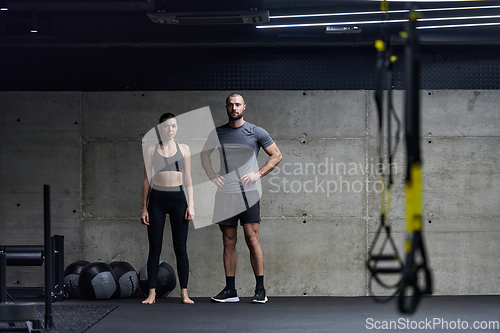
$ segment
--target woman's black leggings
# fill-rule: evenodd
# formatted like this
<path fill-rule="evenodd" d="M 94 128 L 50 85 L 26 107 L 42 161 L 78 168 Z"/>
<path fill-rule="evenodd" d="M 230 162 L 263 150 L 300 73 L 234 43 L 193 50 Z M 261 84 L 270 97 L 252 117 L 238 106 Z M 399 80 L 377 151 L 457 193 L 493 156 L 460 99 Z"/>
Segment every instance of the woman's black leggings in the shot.
<path fill-rule="evenodd" d="M 152 189 L 150 194 L 148 207 L 149 219 L 148 233 L 149 245 L 149 253 L 147 265 L 148 279 L 149 289 L 156 288 L 159 266 L 160 255 L 162 247 L 163 236 L 166 214 L 169 214 L 174 251 L 176 257 L 178 278 L 181 288 L 187 288 L 189 272 L 189 265 L 186 246 L 189 224 L 184 218 L 187 206 L 187 203 L 184 192 L 181 187 L 163 188 L 160 190 Z"/>

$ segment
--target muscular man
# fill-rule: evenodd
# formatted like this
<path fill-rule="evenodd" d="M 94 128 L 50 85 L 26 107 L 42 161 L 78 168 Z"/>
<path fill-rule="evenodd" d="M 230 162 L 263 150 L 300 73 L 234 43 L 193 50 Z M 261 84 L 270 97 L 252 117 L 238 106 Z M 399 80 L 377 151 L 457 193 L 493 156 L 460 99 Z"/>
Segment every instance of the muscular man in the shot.
<path fill-rule="evenodd" d="M 256 303 L 266 303 L 267 299 L 264 286 L 264 261 L 259 239 L 260 211 L 260 204 L 259 195 L 255 182 L 273 170 L 282 159 L 281 152 L 268 133 L 262 128 L 247 122 L 242 118 L 246 107 L 245 101 L 241 94 L 233 93 L 226 98 L 226 109 L 228 117 L 228 123 L 216 128 L 209 136 L 201 154 L 202 165 L 211 180 L 218 188 L 215 200 L 214 215 L 213 219 L 219 226 L 222 233 L 224 250 L 223 255 L 224 268 L 226 276 L 226 286 L 219 294 L 211 298 L 214 302 L 239 302 L 235 285 L 235 276 L 237 260 L 236 246 L 237 236 L 237 225 L 238 219 L 243 228 L 246 242 L 249 249 L 251 265 L 256 278 L 255 294 L 251 302 Z M 265 165 L 257 171 L 253 171 L 261 147 L 269 156 Z M 221 168 L 219 172 L 213 171 L 211 156 L 216 147 L 219 151 Z"/>

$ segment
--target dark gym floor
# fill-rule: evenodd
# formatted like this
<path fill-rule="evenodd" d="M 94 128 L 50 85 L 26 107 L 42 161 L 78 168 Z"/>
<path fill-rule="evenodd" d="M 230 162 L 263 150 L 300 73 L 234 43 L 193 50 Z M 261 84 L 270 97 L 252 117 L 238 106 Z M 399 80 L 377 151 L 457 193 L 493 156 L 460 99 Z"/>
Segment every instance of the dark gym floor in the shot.
<path fill-rule="evenodd" d="M 142 305 L 139 298 L 97 301 L 66 300 L 60 303 L 71 304 L 117 304 L 117 308 L 87 330 L 88 333 L 141 332 L 348 332 L 409 330 L 451 332 L 459 330 L 500 332 L 500 294 L 491 296 L 431 296 L 422 299 L 416 312 L 412 315 L 403 315 L 398 311 L 395 299 L 387 303 L 376 303 L 369 297 L 270 297 L 268 304 L 252 304 L 249 298 L 242 298 L 239 303 L 223 304 L 214 304 L 207 298 L 194 298 L 195 305 L 184 305 L 180 303 L 180 298 L 171 296 L 160 299 L 153 305 Z"/>

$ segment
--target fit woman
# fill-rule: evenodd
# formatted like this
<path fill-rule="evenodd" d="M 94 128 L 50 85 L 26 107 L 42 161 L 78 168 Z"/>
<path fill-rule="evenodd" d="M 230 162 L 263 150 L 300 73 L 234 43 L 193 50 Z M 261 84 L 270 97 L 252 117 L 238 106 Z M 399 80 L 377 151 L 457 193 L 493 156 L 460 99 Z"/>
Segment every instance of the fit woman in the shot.
<path fill-rule="evenodd" d="M 159 261 L 162 248 L 163 233 L 166 217 L 168 213 L 171 227 L 173 244 L 177 265 L 177 270 L 181 291 L 182 302 L 186 304 L 194 303 L 188 296 L 187 287 L 189 271 L 189 265 L 186 248 L 189 221 L 194 218 L 193 188 L 191 174 L 191 159 L 190 150 L 187 145 L 176 143 L 174 139 L 177 132 L 177 121 L 174 114 L 166 113 L 161 116 L 159 121 L 158 132 L 161 136 L 159 144 L 145 147 L 145 164 L 142 197 L 142 203 L 141 222 L 147 225 L 149 245 L 149 253 L 147 265 L 149 292 L 148 298 L 141 303 L 146 304 L 155 304 L 156 292 L 156 286 L 159 267 Z M 183 183 L 186 189 L 187 201 L 183 188 Z M 147 170 L 152 178 L 150 182 Z"/>

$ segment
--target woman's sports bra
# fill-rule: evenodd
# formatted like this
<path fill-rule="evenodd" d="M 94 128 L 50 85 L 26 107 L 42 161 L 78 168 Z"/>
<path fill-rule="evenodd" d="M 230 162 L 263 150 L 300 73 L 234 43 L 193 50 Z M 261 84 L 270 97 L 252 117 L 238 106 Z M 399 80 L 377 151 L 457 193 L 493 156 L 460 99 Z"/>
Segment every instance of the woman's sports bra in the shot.
<path fill-rule="evenodd" d="M 178 144 L 176 143 L 177 152 L 173 156 L 169 157 L 165 157 L 159 154 L 158 150 L 159 146 L 157 145 L 153 154 L 152 161 L 152 165 L 154 173 L 166 171 L 173 171 L 182 172 L 184 167 L 183 159 L 183 155 L 180 149 Z"/>

